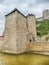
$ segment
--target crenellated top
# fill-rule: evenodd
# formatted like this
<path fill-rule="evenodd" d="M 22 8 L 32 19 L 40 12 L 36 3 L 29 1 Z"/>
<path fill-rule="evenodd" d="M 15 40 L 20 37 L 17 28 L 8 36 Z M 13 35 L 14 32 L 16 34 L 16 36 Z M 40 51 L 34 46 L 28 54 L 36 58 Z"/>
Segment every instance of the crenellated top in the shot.
<path fill-rule="evenodd" d="M 16 7 L 14 10 L 13 10 L 9 13 L 4 16 L 7 16 L 11 14 L 16 12 L 16 11 L 22 15 L 26 18 L 26 16 L 20 12 Z"/>
<path fill-rule="evenodd" d="M 29 14 L 26 16 L 22 13 L 16 8 L 9 13 L 4 16 L 7 16 L 11 14 L 16 12 L 16 11 L 26 18 L 29 16 L 36 16 L 33 14 Z"/>
<path fill-rule="evenodd" d="M 32 16 L 36 16 L 33 14 L 28 14 L 27 17 Z"/>

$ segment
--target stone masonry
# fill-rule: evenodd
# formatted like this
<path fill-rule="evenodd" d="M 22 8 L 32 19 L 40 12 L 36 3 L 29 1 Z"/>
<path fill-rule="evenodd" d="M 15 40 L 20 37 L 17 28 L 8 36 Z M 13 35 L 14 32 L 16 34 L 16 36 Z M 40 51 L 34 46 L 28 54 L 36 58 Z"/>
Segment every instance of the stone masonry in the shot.
<path fill-rule="evenodd" d="M 30 14 L 26 16 L 22 14 L 19 10 L 15 9 L 13 11 L 6 15 L 5 16 L 5 27 L 4 38 L 3 51 L 3 52 L 10 53 L 14 53 L 18 54 L 21 53 L 26 52 L 27 48 L 27 46 L 28 42 L 33 41 L 31 40 L 35 39 L 36 35 L 37 37 L 36 32 L 36 20 L 34 15 L 32 14 Z M 31 35 L 31 36 L 30 37 L 30 35 Z"/>
<path fill-rule="evenodd" d="M 4 45 L 3 47 L 4 43 L 4 36 L 0 36 L 0 52 L 3 52 L 3 49 Z"/>
<path fill-rule="evenodd" d="M 29 51 L 35 51 L 39 52 L 40 51 L 44 51 L 45 53 L 45 51 L 49 52 L 49 42 L 38 42 L 34 41 L 37 40 L 35 38 L 37 37 L 36 30 L 36 19 L 35 15 L 31 14 L 29 14 L 26 16 L 22 14 L 19 10 L 15 9 L 13 11 L 6 15 L 5 16 L 5 29 L 4 36 L 0 36 L 0 51 L 2 52 L 9 53 L 20 54 L 18 53 L 29 52 L 27 51 L 31 52 Z"/>
<path fill-rule="evenodd" d="M 49 10 L 47 9 L 43 11 L 42 15 L 43 19 L 49 19 Z"/>

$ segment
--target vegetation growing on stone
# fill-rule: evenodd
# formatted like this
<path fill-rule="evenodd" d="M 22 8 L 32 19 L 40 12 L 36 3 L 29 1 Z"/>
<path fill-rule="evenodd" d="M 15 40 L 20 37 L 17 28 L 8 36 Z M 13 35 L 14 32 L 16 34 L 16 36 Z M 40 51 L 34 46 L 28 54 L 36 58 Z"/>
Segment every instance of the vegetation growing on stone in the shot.
<path fill-rule="evenodd" d="M 45 37 L 47 38 L 44 40 L 48 41 L 49 39 L 49 37 Z"/>
<path fill-rule="evenodd" d="M 45 19 L 46 20 L 40 21 L 40 25 L 38 26 L 37 27 L 37 35 L 40 36 L 45 35 L 49 33 L 49 20 Z"/>

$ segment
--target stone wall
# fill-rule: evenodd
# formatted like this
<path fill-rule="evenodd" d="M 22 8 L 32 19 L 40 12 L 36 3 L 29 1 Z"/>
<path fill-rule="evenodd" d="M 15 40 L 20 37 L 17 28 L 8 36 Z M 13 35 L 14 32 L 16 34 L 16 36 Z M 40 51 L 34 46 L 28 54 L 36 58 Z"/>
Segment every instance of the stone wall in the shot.
<path fill-rule="evenodd" d="M 31 51 L 38 52 L 49 52 L 49 42 L 30 42 L 27 46 L 27 51 Z"/>
<path fill-rule="evenodd" d="M 4 38 L 2 38 L 4 37 L 0 38 L 0 50 L 4 50 L 2 51 L 8 53 L 13 53 L 17 54 L 29 51 L 49 51 L 49 42 L 33 42 L 33 40 L 32 39 L 37 37 L 36 30 L 36 19 L 34 15 L 29 15 L 26 17 L 21 13 L 18 11 L 15 10 L 6 16 L 5 17 L 5 29 Z M 29 36 L 29 40 L 28 38 Z M 34 41 L 35 41 L 35 40 L 34 39 Z M 1 45 L 1 43 L 2 43 L 2 44 Z"/>
<path fill-rule="evenodd" d="M 38 17 L 40 18 L 36 18 L 37 24 L 41 22 L 39 21 L 43 21 L 43 17 Z"/>
<path fill-rule="evenodd" d="M 5 42 L 4 47 L 4 52 L 16 53 L 17 51 L 17 27 L 16 23 L 17 21 L 17 17 L 18 13 L 17 12 L 13 12 L 15 13 L 12 13 L 7 16 L 5 16 L 5 27 L 4 40 L 4 44 Z"/>
<path fill-rule="evenodd" d="M 43 19 L 49 19 L 49 10 L 47 9 L 45 9 L 42 14 Z"/>
<path fill-rule="evenodd" d="M 27 32 L 29 31 L 27 31 L 26 18 L 22 15 L 19 13 L 18 13 L 17 26 L 17 52 L 20 53 L 27 51 L 26 50 L 27 37 Z"/>
<path fill-rule="evenodd" d="M 21 53 L 26 51 L 26 47 L 27 39 L 27 32 L 26 19 L 22 14 L 17 11 L 10 13 L 9 15 L 5 17 L 5 28 L 4 41 L 5 45 L 4 43 L 4 52 L 11 53 Z"/>
<path fill-rule="evenodd" d="M 34 15 L 30 15 L 26 17 L 20 12 L 16 9 L 14 9 L 11 13 L 5 16 L 5 28 L 4 39 L 4 43 L 5 43 L 3 48 L 5 49 L 2 51 L 9 53 L 17 53 L 15 54 L 19 53 L 26 52 L 27 48 L 26 50 L 27 42 L 29 42 L 28 38 L 28 34 L 31 40 L 32 39 L 36 37 L 37 36 L 36 33 L 36 19 Z M 30 35 L 30 33 L 31 33 L 31 34 Z"/>
<path fill-rule="evenodd" d="M 36 28 L 36 17 L 33 15 L 28 15 L 27 18 L 28 28 L 28 32 L 32 34 L 32 37 L 36 38 L 37 37 Z"/>
<path fill-rule="evenodd" d="M 3 49 L 4 45 L 3 47 L 4 41 L 4 36 L 0 36 L 0 52 L 4 51 L 3 50 Z"/>

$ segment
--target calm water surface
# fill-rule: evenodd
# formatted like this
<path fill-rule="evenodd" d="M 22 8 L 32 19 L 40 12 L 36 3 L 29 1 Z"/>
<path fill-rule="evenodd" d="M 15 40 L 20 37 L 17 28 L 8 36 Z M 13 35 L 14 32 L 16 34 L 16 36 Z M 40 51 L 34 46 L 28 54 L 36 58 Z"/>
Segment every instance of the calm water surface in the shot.
<path fill-rule="evenodd" d="M 6 54 L 0 53 L 0 65 L 49 65 L 49 56 L 40 55 L 36 54 L 24 54 L 18 55 Z"/>

